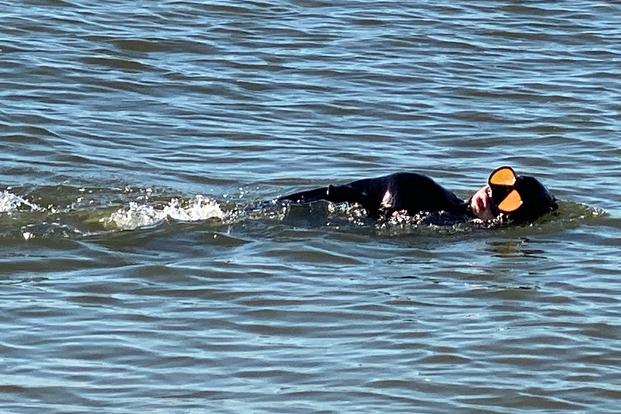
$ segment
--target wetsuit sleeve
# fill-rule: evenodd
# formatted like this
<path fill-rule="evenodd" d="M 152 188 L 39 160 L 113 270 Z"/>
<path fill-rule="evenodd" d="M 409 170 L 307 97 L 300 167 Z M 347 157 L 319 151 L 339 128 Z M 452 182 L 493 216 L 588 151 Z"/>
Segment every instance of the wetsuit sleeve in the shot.
<path fill-rule="evenodd" d="M 279 200 L 286 200 L 296 202 L 305 203 L 323 200 L 337 203 L 342 202 L 349 202 L 353 203 L 360 202 L 364 199 L 365 195 L 364 186 L 360 185 L 360 181 L 342 185 L 334 186 L 332 185 L 311 190 L 296 193 L 280 197 Z"/>
<path fill-rule="evenodd" d="M 306 191 L 300 192 L 280 197 L 279 200 L 297 202 L 303 203 L 312 202 L 320 200 L 327 200 L 328 192 L 329 187 L 324 187 Z"/>

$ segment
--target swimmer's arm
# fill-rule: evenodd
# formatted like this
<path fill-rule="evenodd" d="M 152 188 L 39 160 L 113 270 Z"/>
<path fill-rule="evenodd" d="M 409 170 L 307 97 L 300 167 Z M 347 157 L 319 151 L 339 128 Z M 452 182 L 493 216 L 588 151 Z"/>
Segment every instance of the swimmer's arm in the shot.
<path fill-rule="evenodd" d="M 280 197 L 279 200 L 286 200 L 301 203 L 307 203 L 322 200 L 338 203 L 342 202 L 361 203 L 368 197 L 364 188 L 358 182 L 348 184 L 335 186 L 332 185 L 312 190 L 300 192 Z"/>
<path fill-rule="evenodd" d="M 306 191 L 296 193 L 280 197 L 278 200 L 283 201 L 290 201 L 300 203 L 305 203 L 317 201 L 321 200 L 325 200 L 329 201 L 327 197 L 328 197 L 329 187 L 323 187 L 317 189 Z"/>

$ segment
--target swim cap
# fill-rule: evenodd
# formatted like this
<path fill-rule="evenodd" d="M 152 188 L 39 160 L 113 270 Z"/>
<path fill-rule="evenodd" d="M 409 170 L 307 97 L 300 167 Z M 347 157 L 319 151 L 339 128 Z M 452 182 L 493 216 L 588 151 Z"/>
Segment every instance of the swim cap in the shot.
<path fill-rule="evenodd" d="M 512 168 L 504 166 L 493 171 L 490 175 L 488 182 L 492 191 L 492 199 L 494 203 L 499 211 L 505 213 L 507 217 L 515 221 L 529 221 L 549 212 L 556 210 L 558 206 L 555 197 L 550 194 L 546 187 L 535 178 L 531 176 L 518 176 Z"/>
<path fill-rule="evenodd" d="M 515 185 L 516 189 L 520 194 L 524 203 L 517 210 L 509 214 L 510 218 L 517 221 L 522 221 L 533 220 L 542 215 L 558 209 L 558 205 L 555 197 L 550 194 L 546 187 L 535 178 L 531 176 L 518 176 Z"/>

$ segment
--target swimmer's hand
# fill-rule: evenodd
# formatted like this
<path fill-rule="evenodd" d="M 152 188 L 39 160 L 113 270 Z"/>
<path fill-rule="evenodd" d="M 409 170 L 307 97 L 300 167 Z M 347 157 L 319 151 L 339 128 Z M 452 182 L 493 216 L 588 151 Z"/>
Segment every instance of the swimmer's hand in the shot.
<path fill-rule="evenodd" d="M 494 220 L 495 216 L 493 212 L 493 202 L 491 196 L 491 188 L 487 185 L 477 191 L 472 197 L 470 201 L 470 207 L 472 212 L 480 219 L 485 221 L 489 221 Z"/>

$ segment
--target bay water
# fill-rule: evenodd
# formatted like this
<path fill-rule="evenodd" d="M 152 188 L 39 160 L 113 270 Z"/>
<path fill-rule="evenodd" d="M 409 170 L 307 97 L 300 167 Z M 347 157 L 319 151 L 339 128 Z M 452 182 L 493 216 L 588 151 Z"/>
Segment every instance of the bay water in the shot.
<path fill-rule="evenodd" d="M 333 412 L 486 413 L 618 413 L 621 398 L 621 255 L 621 3 L 609 1 L 420 1 L 400 2 L 337 0 L 195 1 L 0 0 L 0 411 L 4 413 L 324 413 Z M 559 212 L 527 225 L 490 228 L 470 223 L 446 227 L 410 222 L 373 222 L 357 209 L 339 205 L 286 206 L 263 202 L 291 192 L 401 171 L 423 172 L 466 199 L 484 183 L 490 171 L 501 164 L 540 178 L 560 200 Z"/>

